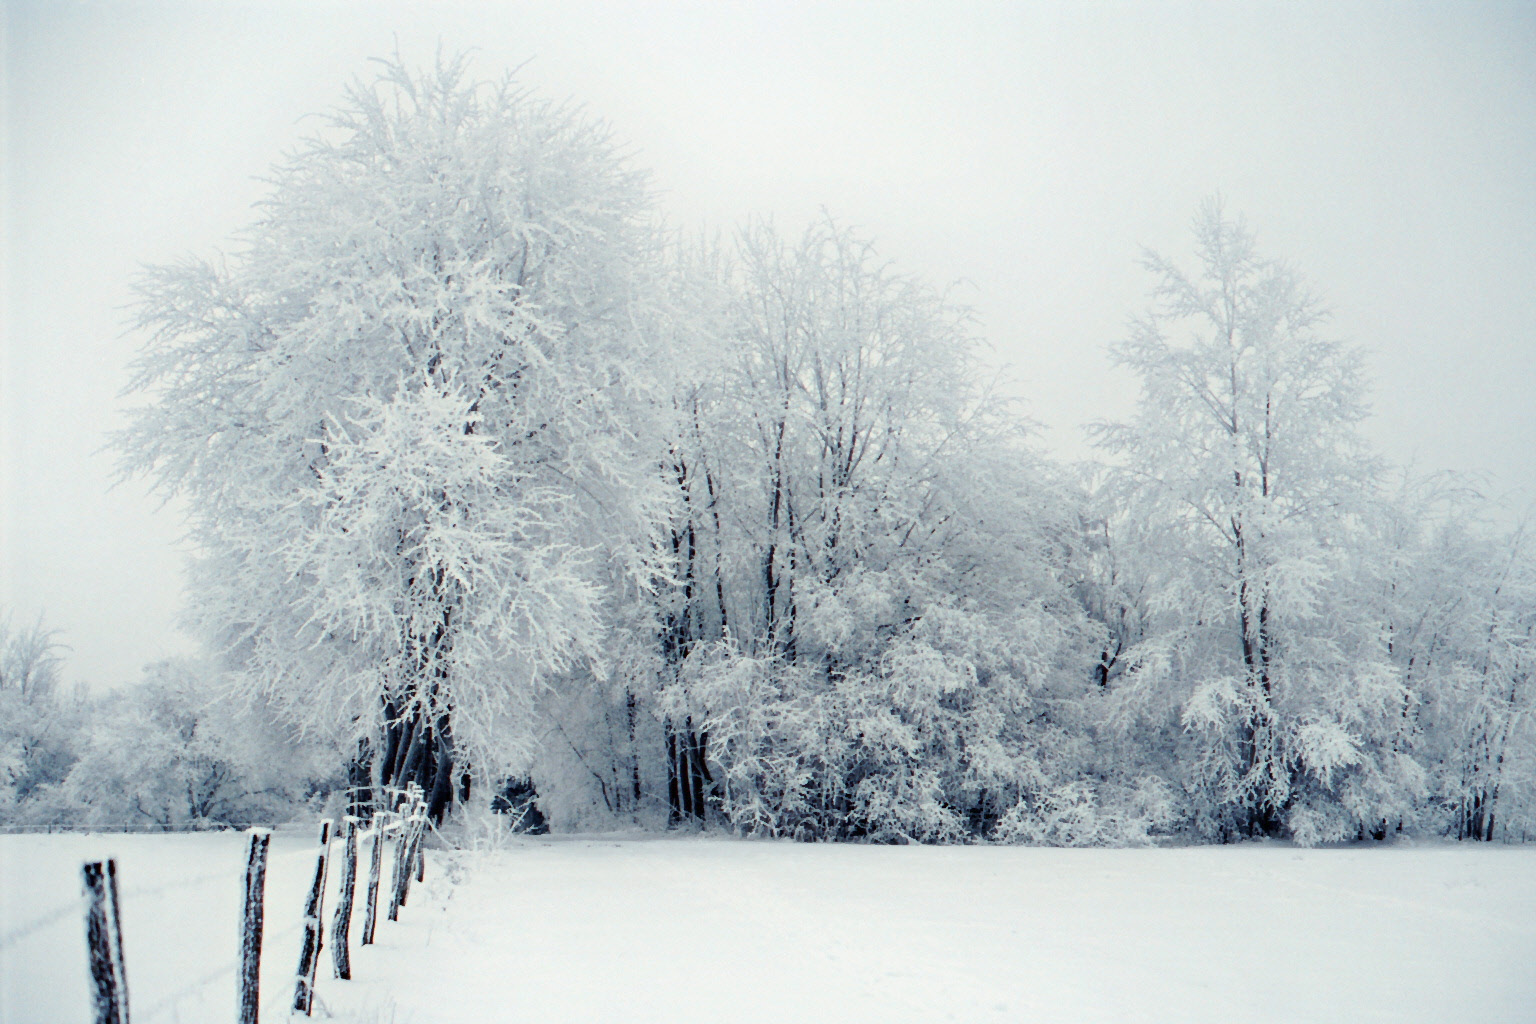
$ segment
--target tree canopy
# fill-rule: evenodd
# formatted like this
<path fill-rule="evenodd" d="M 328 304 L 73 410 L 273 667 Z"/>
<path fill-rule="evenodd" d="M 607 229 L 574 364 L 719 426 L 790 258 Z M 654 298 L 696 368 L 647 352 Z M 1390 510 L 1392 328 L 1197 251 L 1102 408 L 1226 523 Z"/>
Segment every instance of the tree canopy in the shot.
<path fill-rule="evenodd" d="M 458 59 L 419 76 L 387 63 L 375 81 L 355 84 L 322 133 L 274 171 L 272 190 L 238 252 L 216 264 L 198 261 L 152 270 L 141 284 L 140 326 L 151 334 L 133 388 L 151 396 L 123 440 L 131 469 L 149 471 L 166 491 L 187 495 L 201 556 L 195 595 L 199 618 L 240 661 L 245 678 L 307 728 L 375 740 L 385 783 L 423 782 L 439 815 L 453 788 L 456 750 L 491 772 L 513 771 L 529 756 L 532 693 L 543 679 L 599 646 L 600 580 L 612 559 L 642 584 L 654 565 L 648 542 L 658 490 L 645 442 L 654 394 L 650 297 L 657 253 L 644 177 L 629 167 L 601 126 L 578 110 L 538 99 L 511 83 L 474 84 Z"/>
<path fill-rule="evenodd" d="M 331 745 L 358 805 L 417 781 L 441 820 L 456 800 L 538 806 L 556 827 L 628 822 L 821 839 L 1141 843 L 1160 833 L 1220 840 L 1282 834 L 1307 843 L 1397 832 L 1523 837 L 1536 822 L 1536 569 L 1525 532 L 1482 523 L 1486 504 L 1464 485 L 1410 480 L 1399 486 L 1362 438 L 1368 408 L 1360 351 L 1329 337 L 1326 309 L 1214 199 L 1195 218 L 1193 268 L 1153 253 L 1151 304 L 1112 357 L 1141 382 L 1141 401 L 1094 430 L 1103 459 L 1082 471 L 1052 465 L 983 358 L 977 325 L 947 293 L 887 262 L 858 230 L 825 215 L 796 237 L 757 221 L 715 245 L 686 244 L 657 223 L 646 179 L 598 121 L 512 81 L 473 82 L 460 59 L 418 74 L 386 61 L 373 80 L 355 83 L 321 132 L 273 170 L 270 191 L 236 250 L 151 270 L 141 280 L 138 325 L 148 339 L 131 388 L 147 400 L 119 439 L 125 467 L 184 497 L 197 547 L 192 613 L 222 667 L 166 682 L 131 708 L 166 736 L 208 737 L 202 760 L 152 759 L 161 788 L 121 785 L 125 760 L 99 742 L 78 763 L 97 766 L 58 790 L 68 756 L 50 769 L 24 751 L 24 729 L 0 745 L 1 767 L 62 792 L 132 794 L 193 817 L 162 794 L 233 762 L 218 726 L 229 710 L 196 706 L 190 688 L 223 678 L 227 693 L 294 734 Z M 7 680 L 0 698 L 36 703 Z"/>

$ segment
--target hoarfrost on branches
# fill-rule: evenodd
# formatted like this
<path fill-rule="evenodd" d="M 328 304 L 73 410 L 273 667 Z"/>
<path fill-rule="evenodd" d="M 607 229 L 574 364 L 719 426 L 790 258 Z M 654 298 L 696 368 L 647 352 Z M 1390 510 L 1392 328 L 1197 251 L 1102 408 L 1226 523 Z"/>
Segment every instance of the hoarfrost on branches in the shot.
<path fill-rule="evenodd" d="M 510 82 L 477 85 L 455 59 L 419 76 L 394 63 L 351 89 L 322 132 L 275 170 L 260 215 L 233 256 L 148 270 L 138 320 L 149 339 L 132 388 L 149 399 L 119 440 L 127 468 L 186 498 L 199 555 L 192 574 L 193 612 L 241 697 L 347 761 L 351 798 L 361 807 L 384 785 L 422 784 L 440 821 L 456 799 L 536 809 L 558 828 L 630 822 L 823 839 L 1137 844 L 1173 831 L 1213 841 L 1281 834 L 1305 843 L 1424 830 L 1483 840 L 1527 835 L 1536 821 L 1533 544 L 1480 522 L 1488 505 L 1462 484 L 1406 480 L 1398 494 L 1360 434 L 1367 399 L 1359 351 L 1326 337 L 1327 313 L 1292 267 L 1261 255 L 1251 232 L 1212 199 L 1195 217 L 1195 268 L 1147 252 L 1153 303 L 1112 355 L 1142 382 L 1142 400 L 1125 421 L 1095 427 L 1105 460 L 1074 475 L 1041 459 L 984 360 L 971 312 L 883 259 L 860 233 L 825 215 L 794 239 L 756 221 L 722 244 L 668 237 L 654 221 L 646 181 L 580 109 L 541 100 Z M 0 744 L 9 802 L 59 787 L 71 759 L 85 765 L 74 790 L 127 777 L 116 741 L 65 744 L 44 784 L 28 734 L 38 702 L 8 683 L 0 691 L 17 720 Z M 132 713 L 167 736 L 187 722 L 184 688 L 164 688 Z M 182 762 L 163 756 L 145 776 L 181 776 Z"/>
<path fill-rule="evenodd" d="M 601 126 L 577 110 L 537 99 L 511 83 L 471 84 L 459 60 L 419 76 L 388 63 L 375 82 L 355 84 L 324 132 L 274 172 L 272 191 L 235 257 L 152 270 L 142 283 L 141 326 L 152 334 L 133 387 L 153 398 L 121 440 L 130 470 L 151 472 L 166 491 L 187 494 L 205 567 L 198 575 L 197 616 L 247 668 L 247 681 L 278 702 L 302 727 L 364 739 L 358 760 L 380 759 L 383 782 L 422 781 L 440 816 L 469 762 L 492 776 L 525 763 L 530 751 L 529 710 L 541 679 L 600 648 L 599 577 L 610 562 L 637 579 L 654 569 L 648 534 L 659 487 L 647 465 L 652 396 L 646 302 L 656 253 L 643 177 L 626 166 Z"/>
<path fill-rule="evenodd" d="M 1388 817 L 1389 809 L 1362 798 L 1361 779 L 1390 770 L 1394 712 L 1407 697 L 1376 620 L 1363 610 L 1349 553 L 1367 534 L 1364 522 L 1379 470 L 1357 433 L 1365 408 L 1359 353 L 1319 335 L 1326 314 L 1291 268 L 1259 256 L 1252 235 L 1211 200 L 1195 220 L 1197 277 L 1154 253 L 1144 261 L 1157 277 L 1153 309 L 1114 352 L 1119 362 L 1140 376 L 1144 393 L 1134 421 L 1099 427 L 1101 444 L 1119 459 L 1109 485 L 1124 515 L 1139 520 L 1141 535 L 1160 549 L 1160 568 L 1150 573 L 1149 624 L 1140 644 L 1157 648 L 1159 632 L 1177 638 L 1178 660 L 1141 659 L 1142 684 L 1182 691 L 1184 782 L 1210 810 L 1207 828 L 1249 834 L 1281 831 L 1292 812 L 1307 808 L 1308 836 L 1333 839 Z M 1320 816 L 1319 806 L 1351 808 L 1348 813 Z"/>

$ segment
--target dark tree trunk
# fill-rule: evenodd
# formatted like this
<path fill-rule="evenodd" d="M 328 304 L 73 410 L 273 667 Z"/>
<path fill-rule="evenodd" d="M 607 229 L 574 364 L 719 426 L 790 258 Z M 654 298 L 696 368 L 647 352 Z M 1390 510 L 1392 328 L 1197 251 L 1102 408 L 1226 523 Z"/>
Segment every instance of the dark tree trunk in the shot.
<path fill-rule="evenodd" d="M 682 807 L 680 774 L 677 769 L 678 749 L 677 737 L 671 729 L 667 727 L 665 739 L 668 769 L 668 785 L 669 823 L 675 825 L 681 821 Z"/>
<path fill-rule="evenodd" d="M 415 782 L 427 796 L 429 816 L 434 824 L 441 824 L 455 800 L 457 789 L 467 800 L 468 784 L 467 773 L 454 774 L 457 766 L 452 739 L 450 714 L 441 710 L 433 721 L 423 721 L 419 705 L 400 718 L 385 723 L 381 743 L 383 750 L 395 756 L 385 758 L 381 767 L 380 782 L 385 788 L 400 791 Z"/>
<path fill-rule="evenodd" d="M 707 734 L 696 733 L 691 718 L 686 718 L 681 724 L 668 720 L 665 727 L 668 758 L 669 821 L 674 825 L 692 822 L 702 822 L 706 817 L 709 803 L 716 798 L 713 779 L 707 765 Z"/>
<path fill-rule="evenodd" d="M 447 716 L 442 716 L 437 734 L 435 770 L 430 788 L 423 787 L 428 794 L 428 817 L 435 824 L 440 824 L 454 798 L 453 770 L 455 766 L 451 738 L 448 729 Z"/>
<path fill-rule="evenodd" d="M 638 811 L 641 802 L 642 792 L 637 733 L 637 697 L 633 691 L 626 689 L 626 722 L 629 746 L 631 806 L 631 811 Z"/>
<path fill-rule="evenodd" d="M 347 772 L 348 784 L 348 798 L 347 815 L 361 819 L 371 812 L 373 805 L 372 772 L 373 766 L 373 745 L 365 738 L 359 738 L 357 753 L 349 763 Z"/>
<path fill-rule="evenodd" d="M 454 801 L 456 788 L 454 747 L 451 734 L 452 708 L 446 699 L 454 633 L 454 612 L 462 595 L 441 566 L 416 565 L 409 583 L 410 589 L 436 612 L 426 623 L 414 619 L 402 639 L 408 672 L 383 697 L 382 757 L 379 777 L 381 785 L 399 791 L 414 783 L 425 796 L 431 822 L 440 824 Z M 450 508 L 447 495 L 440 492 L 436 499 L 443 510 Z"/>
<path fill-rule="evenodd" d="M 404 744 L 409 741 L 405 734 L 409 727 L 403 716 L 403 711 L 396 702 L 386 696 L 383 700 L 383 725 L 381 746 L 383 752 L 379 762 L 380 781 L 385 785 L 392 785 L 392 781 L 396 775 Z"/>
<path fill-rule="evenodd" d="M 403 770 L 408 753 L 414 742 L 419 720 L 389 702 L 386 706 L 393 709 L 393 715 L 385 721 L 386 744 L 389 754 L 382 767 L 381 777 L 384 786 L 398 788 L 402 785 Z"/>

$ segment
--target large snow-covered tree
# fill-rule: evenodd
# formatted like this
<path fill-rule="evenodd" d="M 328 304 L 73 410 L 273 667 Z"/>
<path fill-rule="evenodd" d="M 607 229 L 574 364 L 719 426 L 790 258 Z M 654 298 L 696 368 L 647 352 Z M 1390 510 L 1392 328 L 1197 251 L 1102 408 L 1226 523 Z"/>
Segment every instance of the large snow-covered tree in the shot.
<path fill-rule="evenodd" d="M 275 169 L 260 215 L 231 257 L 152 269 L 141 283 L 140 325 L 150 336 L 131 387 L 150 398 L 121 438 L 127 470 L 150 473 L 165 493 L 185 495 L 200 553 L 193 584 L 194 617 L 242 669 L 242 677 L 300 726 L 359 746 L 354 781 L 421 782 L 440 816 L 472 765 L 490 777 L 522 767 L 531 747 L 529 715 L 539 683 L 600 647 L 604 582 L 617 575 L 643 582 L 657 566 L 650 538 L 663 500 L 651 445 L 656 402 L 647 357 L 656 248 L 646 185 L 599 124 L 578 109 L 539 99 L 513 84 L 471 82 L 461 58 L 419 75 L 389 62 L 374 81 L 354 84 L 322 132 Z"/>
<path fill-rule="evenodd" d="M 1118 459 L 1111 498 L 1151 551 L 1150 608 L 1119 689 L 1155 723 L 1160 714 L 1177 716 L 1181 748 L 1176 759 L 1202 824 L 1217 834 L 1290 832 L 1302 839 L 1336 838 L 1381 819 L 1384 793 L 1414 784 L 1414 763 L 1391 749 L 1392 722 L 1405 696 L 1378 618 L 1361 598 L 1363 516 L 1378 470 L 1357 429 L 1366 412 L 1360 354 L 1320 333 L 1326 314 L 1289 267 L 1259 255 L 1252 234 L 1212 199 L 1195 218 L 1198 268 L 1193 276 L 1153 253 L 1145 261 L 1157 278 L 1154 308 L 1113 351 L 1117 361 L 1140 377 L 1143 398 L 1131 422 L 1101 427 L 1100 442 Z"/>

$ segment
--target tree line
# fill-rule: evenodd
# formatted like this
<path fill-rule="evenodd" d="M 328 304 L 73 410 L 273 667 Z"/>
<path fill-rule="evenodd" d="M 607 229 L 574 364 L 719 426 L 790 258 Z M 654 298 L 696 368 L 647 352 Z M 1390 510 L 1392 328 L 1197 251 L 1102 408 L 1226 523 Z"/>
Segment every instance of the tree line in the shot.
<path fill-rule="evenodd" d="M 69 689 L 60 684 L 65 649 L 58 633 L 41 620 L 19 627 L 8 617 L 0 620 L 0 829 L 48 831 L 76 828 L 171 831 L 286 822 L 298 814 L 319 812 L 330 791 L 342 785 L 334 753 L 321 744 L 306 744 L 259 706 L 244 707 L 221 694 L 221 670 L 204 659 L 168 659 L 147 665 L 136 684 L 93 695 L 83 684 Z"/>
<path fill-rule="evenodd" d="M 1192 264 L 1145 253 L 1152 304 L 1111 354 L 1141 382 L 1141 400 L 1094 429 L 1100 460 L 1066 467 L 1044 457 L 989 366 L 969 310 L 883 259 L 859 233 L 827 216 L 791 236 L 760 220 L 723 239 L 688 240 L 659 224 L 647 182 L 598 121 L 507 81 L 478 84 L 455 59 L 420 74 L 390 63 L 376 81 L 355 83 L 323 131 L 274 170 L 270 194 L 233 255 L 149 270 L 139 284 L 145 346 L 132 387 L 147 399 L 118 441 L 126 469 L 187 500 L 196 547 L 192 610 L 229 700 L 330 751 L 361 803 L 380 785 L 422 784 L 437 819 L 513 785 L 560 826 L 725 824 L 744 834 L 864 841 L 1131 843 L 1166 834 L 1208 841 L 1283 835 L 1307 843 L 1403 833 L 1520 840 L 1533 830 L 1536 561 L 1529 539 L 1458 478 L 1416 478 L 1383 463 L 1361 437 L 1367 394 L 1358 350 L 1327 338 L 1325 310 L 1295 270 L 1258 252 L 1252 233 L 1213 199 L 1198 210 Z"/>

